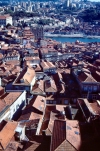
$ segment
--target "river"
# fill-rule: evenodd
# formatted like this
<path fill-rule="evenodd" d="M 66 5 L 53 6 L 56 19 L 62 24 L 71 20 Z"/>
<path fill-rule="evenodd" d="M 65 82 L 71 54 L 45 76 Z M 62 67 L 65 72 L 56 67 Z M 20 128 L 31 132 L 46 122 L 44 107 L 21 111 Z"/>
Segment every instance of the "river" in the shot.
<path fill-rule="evenodd" d="M 53 40 L 55 40 L 63 43 L 66 42 L 76 42 L 74 41 L 78 40 L 82 42 L 88 43 L 93 42 L 100 42 L 100 39 L 96 38 L 75 38 L 61 37 L 48 37 L 51 38 Z"/>

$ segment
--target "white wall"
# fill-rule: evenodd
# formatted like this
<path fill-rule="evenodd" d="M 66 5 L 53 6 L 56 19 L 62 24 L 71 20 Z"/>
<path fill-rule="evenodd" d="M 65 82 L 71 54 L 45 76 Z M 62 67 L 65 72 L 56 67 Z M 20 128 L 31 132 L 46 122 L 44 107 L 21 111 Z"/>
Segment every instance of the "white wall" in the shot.
<path fill-rule="evenodd" d="M 9 117 L 10 121 L 11 120 L 13 116 L 17 111 L 17 106 L 19 106 L 19 108 L 22 103 L 24 100 L 24 104 L 26 104 L 26 91 L 24 91 L 15 102 L 11 105 L 9 109 L 6 113 L 7 114 L 3 114 L 5 115 L 1 118 L 0 117 L 0 122 L 5 119 Z M 15 91 L 15 93 L 16 93 L 16 92 Z"/>
<path fill-rule="evenodd" d="M 6 17 L 6 26 L 8 23 L 12 25 L 12 17 L 8 17 L 7 19 Z"/>
<path fill-rule="evenodd" d="M 10 111 L 7 112 L 7 113 L 3 115 L 0 119 L 0 123 L 5 119 L 9 117 L 10 113 Z"/>
<path fill-rule="evenodd" d="M 26 91 L 24 91 L 18 99 L 12 104 L 10 108 L 11 118 L 13 117 L 14 113 L 18 112 L 17 111 L 17 106 L 19 106 L 19 108 L 22 103 L 24 100 L 25 105 L 26 103 Z"/>
<path fill-rule="evenodd" d="M 36 77 L 34 77 L 31 83 L 31 91 L 33 86 L 34 86 Z"/>

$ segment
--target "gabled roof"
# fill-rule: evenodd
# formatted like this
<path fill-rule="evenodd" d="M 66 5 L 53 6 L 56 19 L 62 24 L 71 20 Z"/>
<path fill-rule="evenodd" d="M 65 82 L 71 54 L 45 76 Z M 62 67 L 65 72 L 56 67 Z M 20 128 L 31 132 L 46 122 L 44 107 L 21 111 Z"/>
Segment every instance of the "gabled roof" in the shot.
<path fill-rule="evenodd" d="M 48 125 L 48 127 L 46 131 L 48 134 L 48 131 L 50 135 L 51 134 L 53 133 L 54 121 L 58 119 L 60 119 L 64 120 L 64 116 L 62 116 L 60 112 L 63 112 L 64 111 L 64 107 L 61 108 L 63 109 L 59 110 L 61 111 L 57 110 L 57 106 L 56 105 L 56 110 L 50 112 L 50 119 Z M 60 106 L 59 105 L 59 107 L 60 107 Z"/>
<path fill-rule="evenodd" d="M 31 99 L 29 105 L 27 105 L 25 109 L 24 109 L 22 114 L 27 114 L 33 112 L 38 114 L 42 114 L 40 115 L 44 114 L 42 112 L 44 111 L 45 103 L 45 97 L 38 95 L 37 97 L 33 96 L 35 97 Z"/>
<path fill-rule="evenodd" d="M 44 92 L 44 82 L 45 81 L 41 80 L 39 81 L 33 86 L 32 91 L 35 92 L 39 92 L 37 93 L 41 92 Z"/>
<path fill-rule="evenodd" d="M 56 150 L 58 146 L 62 144 L 62 142 L 66 140 L 66 121 L 59 120 L 55 120 L 54 125 L 52 137 L 51 147 L 51 151 L 52 151 Z"/>
<path fill-rule="evenodd" d="M 46 80 L 45 83 L 45 92 L 57 92 L 57 88 L 55 84 L 55 81 L 52 79 L 48 80 Z"/>
<path fill-rule="evenodd" d="M 24 81 L 26 81 L 30 84 L 32 81 L 35 75 L 35 73 L 34 69 L 30 68 L 27 68 L 27 70 L 23 77 Z"/>
<path fill-rule="evenodd" d="M 91 103 L 89 103 L 87 99 L 78 99 L 80 100 L 78 101 L 82 100 L 80 101 L 84 102 L 87 107 L 89 111 L 92 115 L 99 115 L 100 117 L 100 107 L 98 103 L 97 102 Z"/>
<path fill-rule="evenodd" d="M 44 110 L 45 104 L 45 97 L 41 96 L 38 95 L 35 100 L 32 106 L 34 107 L 41 112 L 45 111 Z"/>
<path fill-rule="evenodd" d="M 33 68 L 29 67 L 25 67 L 22 71 L 22 73 L 21 71 L 18 77 L 17 77 L 13 84 L 14 85 L 18 84 L 19 86 L 19 84 L 22 85 L 31 85 L 32 81 L 35 77 L 35 70 Z"/>
<path fill-rule="evenodd" d="M 6 111 L 5 109 L 9 106 L 10 106 L 19 98 L 22 93 L 23 92 L 11 92 L 9 93 L 5 93 L 1 96 L 0 101 L 0 114 L 4 114 L 2 113 Z"/>
<path fill-rule="evenodd" d="M 41 64 L 42 69 L 43 67 L 43 71 L 45 69 L 49 69 L 49 67 L 47 63 L 47 62 L 42 61 Z"/>
<path fill-rule="evenodd" d="M 62 120 L 56 120 L 54 121 L 54 125 L 53 132 L 51 142 L 51 151 L 55 151 L 64 141 L 68 141 L 76 150 L 79 150 L 80 144 L 81 146 L 81 141 L 80 132 L 78 126 L 78 122 L 76 121 L 66 120 L 68 121 Z M 63 149 L 64 150 L 66 150 L 66 146 L 64 144 Z"/>
<path fill-rule="evenodd" d="M 4 100 L 6 103 L 6 105 L 10 105 L 15 101 L 19 98 L 18 97 L 23 93 L 21 92 L 10 92 L 4 99 Z"/>
<path fill-rule="evenodd" d="M 82 82 L 97 82 L 92 76 L 92 75 L 84 71 L 83 73 L 83 71 L 81 72 L 77 75 L 78 79 Z"/>
<path fill-rule="evenodd" d="M 0 15 L 0 19 L 5 19 L 12 16 L 8 15 Z"/>
<path fill-rule="evenodd" d="M 1 147 L 5 150 L 7 146 L 10 142 L 15 133 L 15 129 L 16 129 L 18 123 L 16 122 L 8 122 L 5 126 L 0 133 L 0 143 Z"/>
<path fill-rule="evenodd" d="M 17 120 L 19 121 L 23 121 L 26 122 L 24 121 L 34 120 L 38 120 L 43 116 L 39 114 L 34 112 L 31 112 L 27 113 L 29 112 L 26 113 L 21 115 L 19 119 Z"/>

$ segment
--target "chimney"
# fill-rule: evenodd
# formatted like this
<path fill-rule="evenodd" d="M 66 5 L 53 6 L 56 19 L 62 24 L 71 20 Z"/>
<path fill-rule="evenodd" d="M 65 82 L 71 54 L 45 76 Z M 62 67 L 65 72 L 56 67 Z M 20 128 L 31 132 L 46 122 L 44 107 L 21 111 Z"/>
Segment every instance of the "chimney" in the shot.
<path fill-rule="evenodd" d="M 42 136 L 45 137 L 46 137 L 46 131 L 44 130 L 42 130 Z"/>
<path fill-rule="evenodd" d="M 20 80 L 20 83 L 24 83 L 24 79 L 22 77 Z"/>
<path fill-rule="evenodd" d="M 18 124 L 18 125 L 15 131 L 16 132 L 15 135 L 15 139 L 21 141 L 28 141 L 30 140 L 26 137 L 25 132 L 25 126 Z"/>
<path fill-rule="evenodd" d="M 60 115 L 59 119 L 65 119 L 66 118 L 65 115 L 65 111 L 60 111 Z"/>

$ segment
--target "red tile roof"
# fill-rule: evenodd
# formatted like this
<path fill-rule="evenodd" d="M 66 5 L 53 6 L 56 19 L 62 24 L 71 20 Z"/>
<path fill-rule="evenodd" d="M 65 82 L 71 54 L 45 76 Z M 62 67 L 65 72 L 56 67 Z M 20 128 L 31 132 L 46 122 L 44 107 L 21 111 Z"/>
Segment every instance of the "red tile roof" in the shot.
<path fill-rule="evenodd" d="M 45 97 L 41 96 L 38 95 L 35 100 L 32 106 L 36 108 L 38 110 L 43 112 L 44 111 L 45 103 Z"/>
<path fill-rule="evenodd" d="M 12 16 L 7 15 L 0 15 L 0 19 L 5 19 Z"/>
<path fill-rule="evenodd" d="M 66 121 L 56 120 L 55 119 L 54 125 L 52 137 L 51 147 L 51 151 L 55 151 L 59 145 L 61 145 L 63 142 L 64 141 L 66 140 Z"/>
<path fill-rule="evenodd" d="M 78 100 L 82 100 L 86 105 L 90 112 L 94 115 L 99 115 L 100 117 L 100 107 L 98 103 L 97 102 L 91 103 L 89 103 L 87 99 L 80 99 Z"/>
<path fill-rule="evenodd" d="M 54 125 L 53 132 L 51 142 L 51 151 L 55 151 L 58 147 L 62 145 L 63 146 L 63 150 L 66 150 L 66 146 L 64 145 L 63 144 L 64 141 L 68 141 L 76 150 L 79 150 L 81 143 L 81 138 L 79 128 L 78 122 L 77 121 L 73 121 L 67 120 L 68 121 L 60 120 L 56 120 L 54 121 Z"/>
<path fill-rule="evenodd" d="M 49 67 L 46 62 L 42 61 L 41 64 L 42 68 L 45 69 L 49 69 Z"/>
<path fill-rule="evenodd" d="M 84 71 L 85 72 L 80 72 L 77 77 L 78 77 L 78 79 L 82 82 L 97 82 L 92 76 L 92 75 L 87 73 Z"/>
<path fill-rule="evenodd" d="M 10 142 L 5 150 L 6 151 L 17 151 L 19 146 L 19 142 L 14 141 L 10 141 Z"/>
<path fill-rule="evenodd" d="M 55 84 L 55 81 L 52 79 L 48 80 L 46 80 L 45 83 L 45 92 L 57 92 L 57 88 Z"/>
<path fill-rule="evenodd" d="M 38 81 L 37 82 L 33 87 L 32 90 L 34 92 L 40 93 L 38 92 L 44 92 L 44 81 L 42 80 Z"/>
<path fill-rule="evenodd" d="M 28 82 L 30 85 L 32 81 L 35 76 L 35 72 L 33 68 L 27 68 L 27 72 L 25 73 L 23 77 L 24 81 Z"/>
<path fill-rule="evenodd" d="M 15 133 L 15 129 L 16 129 L 18 123 L 16 122 L 8 122 L 5 126 L 0 133 L 0 141 L 1 145 L 3 148 L 5 150 L 7 146 L 10 142 Z"/>
<path fill-rule="evenodd" d="M 21 92 L 10 92 L 4 99 L 4 100 L 6 103 L 6 105 L 10 105 L 15 101 L 19 98 L 18 97 L 23 93 Z"/>

